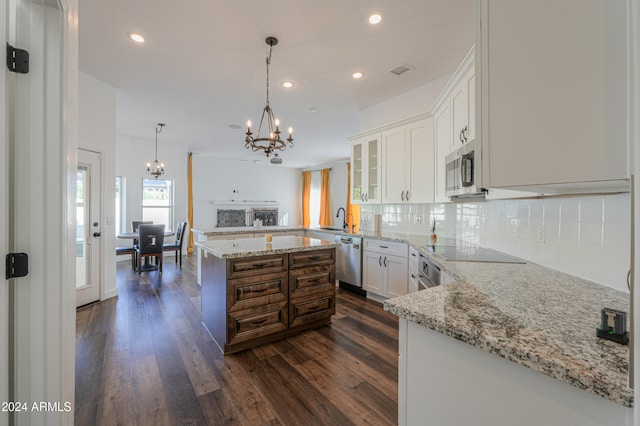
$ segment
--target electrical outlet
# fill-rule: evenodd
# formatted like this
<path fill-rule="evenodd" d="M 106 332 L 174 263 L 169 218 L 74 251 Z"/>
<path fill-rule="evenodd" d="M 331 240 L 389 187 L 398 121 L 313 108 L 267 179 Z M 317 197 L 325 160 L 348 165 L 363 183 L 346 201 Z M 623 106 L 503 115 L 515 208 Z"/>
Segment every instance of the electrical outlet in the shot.
<path fill-rule="evenodd" d="M 544 243 L 545 241 L 546 230 L 545 229 L 545 225 L 539 225 L 537 229 L 537 241 L 540 242 Z"/>

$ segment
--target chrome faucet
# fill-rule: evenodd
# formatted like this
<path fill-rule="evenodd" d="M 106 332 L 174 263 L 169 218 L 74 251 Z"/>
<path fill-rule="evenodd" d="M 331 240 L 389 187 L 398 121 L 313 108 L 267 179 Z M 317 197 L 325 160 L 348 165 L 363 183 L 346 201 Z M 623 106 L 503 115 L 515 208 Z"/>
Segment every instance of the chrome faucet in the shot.
<path fill-rule="evenodd" d="M 341 206 L 338 210 L 336 217 L 337 219 L 339 216 L 339 214 L 342 209 L 343 215 L 343 229 L 346 229 L 348 225 L 346 221 L 346 213 L 344 208 L 342 207 Z"/>

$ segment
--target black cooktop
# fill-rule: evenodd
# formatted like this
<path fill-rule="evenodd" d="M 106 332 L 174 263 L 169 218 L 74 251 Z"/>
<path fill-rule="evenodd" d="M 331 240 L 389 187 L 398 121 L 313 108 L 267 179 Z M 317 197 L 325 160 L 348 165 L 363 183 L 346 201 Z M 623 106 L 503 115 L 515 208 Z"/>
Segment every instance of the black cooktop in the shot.
<path fill-rule="evenodd" d="M 516 263 L 523 264 L 527 262 L 520 259 L 509 256 L 493 250 L 479 247 L 469 246 L 428 246 L 429 250 L 445 259 L 449 261 L 487 262 L 500 263 Z"/>

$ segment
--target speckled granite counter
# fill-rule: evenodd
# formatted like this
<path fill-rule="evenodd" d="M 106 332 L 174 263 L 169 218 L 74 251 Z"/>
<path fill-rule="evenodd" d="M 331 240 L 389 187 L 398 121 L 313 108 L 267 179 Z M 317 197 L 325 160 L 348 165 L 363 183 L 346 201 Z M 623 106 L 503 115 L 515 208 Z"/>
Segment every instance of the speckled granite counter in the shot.
<path fill-rule="evenodd" d="M 202 229 L 194 228 L 190 230 L 195 234 L 200 235 L 205 237 L 210 236 L 215 236 L 235 234 L 269 233 L 270 232 L 277 233 L 282 232 L 301 231 L 305 228 L 298 226 L 264 226 L 259 228 L 247 227 L 226 227 Z"/>
<path fill-rule="evenodd" d="M 629 295 L 619 291 L 535 264 L 511 264 L 446 261 L 423 248 L 421 252 L 436 261 L 444 270 L 458 278 L 456 282 L 388 300 L 384 304 L 384 309 L 396 315 L 535 370 L 628 407 L 633 406 L 633 390 L 627 386 L 629 347 L 595 337 L 595 330 L 600 321 L 600 309 L 606 307 L 629 311 Z"/>
<path fill-rule="evenodd" d="M 211 254 L 221 259 L 228 259 L 286 253 L 316 250 L 326 248 L 332 248 L 336 247 L 337 243 L 312 238 L 293 236 L 272 236 L 272 243 L 266 243 L 264 237 L 260 238 L 241 239 L 233 240 L 217 240 L 198 242 L 194 244 L 203 250 L 207 253 Z"/>

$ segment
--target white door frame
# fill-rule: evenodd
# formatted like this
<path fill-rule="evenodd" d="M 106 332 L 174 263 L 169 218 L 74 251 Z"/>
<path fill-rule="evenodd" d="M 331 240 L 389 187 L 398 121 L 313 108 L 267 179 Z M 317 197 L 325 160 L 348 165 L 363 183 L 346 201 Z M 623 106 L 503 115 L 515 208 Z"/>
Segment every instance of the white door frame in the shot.
<path fill-rule="evenodd" d="M 102 235 L 99 237 L 92 236 L 95 232 L 103 234 L 102 211 L 102 202 L 103 198 L 102 185 L 102 157 L 101 153 L 80 148 L 78 150 L 78 165 L 83 164 L 88 166 L 89 187 L 84 190 L 88 189 L 89 199 L 88 197 L 89 204 L 84 207 L 89 209 L 89 219 L 84 225 L 86 244 L 87 251 L 83 254 L 88 259 L 89 273 L 88 285 L 81 288 L 76 287 L 76 306 L 80 306 L 100 300 L 103 289 L 102 282 L 102 259 L 103 239 L 107 235 Z M 99 224 L 94 227 L 94 223 Z"/>
<path fill-rule="evenodd" d="M 13 169 L 3 168 L 9 183 L 0 189 L 3 201 L 12 200 L 0 217 L 0 229 L 7 230 L 2 240 L 5 251 L 23 251 L 29 253 L 29 275 L 6 281 L 0 286 L 0 296 L 4 296 L 1 308 L 8 308 L 13 315 L 0 323 L 1 331 L 11 330 L 14 339 L 8 343 L 9 353 L 0 355 L 1 396 L 3 401 L 23 401 L 30 405 L 28 412 L 14 413 L 12 422 L 17 425 L 37 424 L 58 425 L 73 424 L 75 364 L 75 259 L 71 254 L 75 244 L 75 179 L 76 175 L 78 58 L 77 53 L 77 0 L 2 0 L 2 20 L 5 34 L 10 44 L 30 51 L 30 72 L 25 75 L 6 72 L 3 64 L 2 87 L 4 104 L 0 110 L 6 134 L 1 135 L 0 148 L 11 153 L 1 158 Z M 34 401 L 56 404 L 62 409 L 40 412 L 31 410 Z M 8 424 L 10 416 L 0 415 L 0 425 Z"/>

